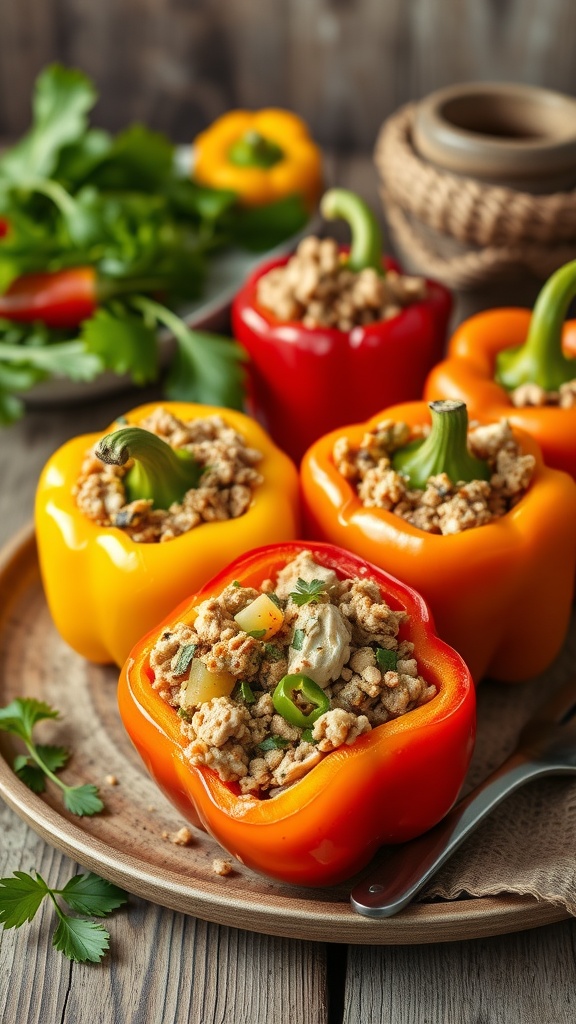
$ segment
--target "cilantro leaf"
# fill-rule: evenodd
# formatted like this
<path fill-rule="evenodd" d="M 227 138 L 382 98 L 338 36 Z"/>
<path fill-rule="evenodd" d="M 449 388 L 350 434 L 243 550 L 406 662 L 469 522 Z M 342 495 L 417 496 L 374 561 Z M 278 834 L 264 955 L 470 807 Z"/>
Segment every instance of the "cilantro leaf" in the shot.
<path fill-rule="evenodd" d="M 44 70 L 37 79 L 33 101 L 33 120 L 31 128 L 18 143 L 6 152 L 0 160 L 0 180 L 4 179 L 20 187 L 33 172 L 34 177 L 50 176 L 55 169 L 59 154 L 64 147 L 75 142 L 86 129 L 87 120 L 86 115 L 95 103 L 96 93 L 90 80 L 80 72 L 54 64 Z"/>
<path fill-rule="evenodd" d="M 267 629 L 263 628 L 261 629 L 257 629 L 246 631 L 248 636 L 255 639 L 260 639 L 266 635 Z"/>
<path fill-rule="evenodd" d="M 75 342 L 71 341 L 52 344 L 43 347 L 8 345 L 0 342 L 0 363 L 5 362 L 19 364 L 26 363 L 46 374 L 50 374 L 64 376 L 76 381 L 89 381 L 102 372 L 103 364 L 98 355 L 88 352 L 81 341 Z"/>
<path fill-rule="evenodd" d="M 300 628 L 296 628 L 294 632 L 290 646 L 295 650 L 301 651 L 303 647 L 305 636 L 305 631 Z"/>
<path fill-rule="evenodd" d="M 72 813 L 79 816 L 90 816 L 99 812 L 103 809 L 104 805 L 102 801 L 98 796 L 98 788 L 92 784 L 86 784 L 81 786 L 71 787 L 65 786 L 63 796 L 65 807 Z"/>
<path fill-rule="evenodd" d="M 127 902 L 127 892 L 91 872 L 87 874 L 77 874 L 67 882 L 63 889 L 59 890 L 59 894 L 74 911 L 94 916 L 103 917 Z"/>
<path fill-rule="evenodd" d="M 64 767 L 67 763 L 71 753 L 65 748 L 52 745 L 46 745 L 36 744 L 36 750 L 43 763 L 49 771 L 56 771 Z"/>
<path fill-rule="evenodd" d="M 27 873 L 20 871 L 15 871 L 12 877 L 0 878 L 0 923 L 7 929 L 20 927 L 24 923 L 33 919 L 42 901 L 49 891 L 40 876 L 35 879 Z"/>
<path fill-rule="evenodd" d="M 272 662 L 276 662 L 282 660 L 283 656 L 283 651 L 275 644 L 269 642 L 265 642 L 264 647 L 265 657 Z"/>
<path fill-rule="evenodd" d="M 266 751 L 285 748 L 289 745 L 289 741 L 286 739 L 277 735 L 270 735 L 258 744 L 259 749 Z"/>
<path fill-rule="evenodd" d="M 384 673 L 388 671 L 396 671 L 397 667 L 397 654 L 395 651 L 379 647 L 376 650 L 376 658 L 377 664 L 381 671 Z"/>
<path fill-rule="evenodd" d="M 55 949 L 64 953 L 69 959 L 79 962 L 99 962 L 109 947 L 109 934 L 103 926 L 95 922 L 65 915 L 56 898 L 60 896 L 73 910 L 94 916 L 103 917 L 126 902 L 128 897 L 123 890 L 91 873 L 75 876 L 67 882 L 63 889 L 51 889 L 37 871 L 35 878 L 25 872 L 15 871 L 12 877 L 0 878 L 0 923 L 5 929 L 16 928 L 33 919 L 45 897 L 49 896 L 59 920 L 52 942 Z"/>
<path fill-rule="evenodd" d="M 69 754 L 65 748 L 48 745 L 35 744 L 32 734 L 34 726 L 41 720 L 59 718 L 59 712 L 48 705 L 33 698 L 15 698 L 10 704 L 0 709 L 0 730 L 6 731 L 20 738 L 26 745 L 28 755 L 20 755 L 15 759 L 14 769 L 23 782 L 35 792 L 40 793 L 44 791 L 45 785 L 44 775 L 51 779 L 63 792 L 64 804 L 71 813 L 82 815 L 90 815 L 101 811 L 104 805 L 98 796 L 97 787 L 90 784 L 73 787 L 66 784 L 54 773 L 66 764 Z"/>
<path fill-rule="evenodd" d="M 302 198 L 296 194 L 259 207 L 241 208 L 235 217 L 230 230 L 232 240 L 246 249 L 257 252 L 272 248 L 284 240 L 305 228 L 309 216 Z"/>
<path fill-rule="evenodd" d="M 54 934 L 52 943 L 55 949 L 61 952 L 71 960 L 82 963 L 87 962 L 100 962 L 109 947 L 109 933 L 102 925 L 79 918 L 74 918 L 64 915 L 60 915 L 59 925 Z"/>
<path fill-rule="evenodd" d="M 243 408 L 243 383 L 244 375 L 241 364 L 246 358 L 242 348 L 230 339 L 206 332 L 192 330 L 174 313 L 158 303 L 144 296 L 137 296 L 130 304 L 169 328 L 178 343 L 178 348 L 170 368 L 165 387 L 167 397 L 174 400 L 193 401 L 239 409 Z"/>
<path fill-rule="evenodd" d="M 31 741 L 33 725 L 42 720 L 59 718 L 59 712 L 46 703 L 32 698 L 15 698 L 9 705 L 0 708 L 0 729 L 18 736 L 25 741 Z"/>
<path fill-rule="evenodd" d="M 311 603 L 318 602 L 321 595 L 325 592 L 327 584 L 326 581 L 315 579 L 309 582 L 304 581 L 302 578 L 298 578 L 295 591 L 291 592 L 289 596 L 297 606 L 302 606 Z"/>
<path fill-rule="evenodd" d="M 46 786 L 46 776 L 43 770 L 38 766 L 33 764 L 26 755 L 18 755 L 13 762 L 13 769 L 15 773 L 26 786 L 32 791 L 38 794 L 44 793 Z"/>
<path fill-rule="evenodd" d="M 182 646 L 172 660 L 171 665 L 172 670 L 176 676 L 183 675 L 188 669 L 193 659 L 197 644 L 187 644 Z"/>
<path fill-rule="evenodd" d="M 155 331 L 139 318 L 123 310 L 116 313 L 106 308 L 101 308 L 88 320 L 83 323 L 80 334 L 87 352 L 98 358 L 100 366 L 119 374 L 130 373 L 135 384 L 142 385 L 155 379 L 158 371 L 157 362 L 157 341 Z"/>
<path fill-rule="evenodd" d="M 0 426 L 8 426 L 18 421 L 24 415 L 24 404 L 21 399 L 10 393 L 0 386 Z"/>

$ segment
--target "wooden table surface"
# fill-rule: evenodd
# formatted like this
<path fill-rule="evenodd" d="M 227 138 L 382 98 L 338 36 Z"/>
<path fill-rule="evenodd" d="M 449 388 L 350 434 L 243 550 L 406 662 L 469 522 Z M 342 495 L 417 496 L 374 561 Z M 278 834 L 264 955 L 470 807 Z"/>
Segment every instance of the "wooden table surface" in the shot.
<path fill-rule="evenodd" d="M 105 922 L 111 933 L 111 950 L 100 965 L 74 965 L 51 948 L 48 906 L 20 930 L 0 931 L 0 1020 L 5 1024 L 127 1024 L 275 1024 L 286 1019 L 295 1024 L 469 1024 L 573 1024 L 576 1004 L 576 922 L 570 921 L 508 936 L 435 945 L 393 947 L 341 946 L 270 937 L 206 923 L 132 897 L 128 905 Z M 102 428 L 143 396 L 131 393 L 74 406 L 31 410 L 22 422 L 0 432 L 0 540 L 2 544 L 31 519 L 35 480 L 48 455 L 70 435 Z M 37 869 L 51 886 L 62 885 L 79 868 L 44 842 L 11 811 L 0 803 L 0 876 Z M 369 198 L 376 188 L 367 160 L 339 168 L 339 182 L 360 187 Z"/>

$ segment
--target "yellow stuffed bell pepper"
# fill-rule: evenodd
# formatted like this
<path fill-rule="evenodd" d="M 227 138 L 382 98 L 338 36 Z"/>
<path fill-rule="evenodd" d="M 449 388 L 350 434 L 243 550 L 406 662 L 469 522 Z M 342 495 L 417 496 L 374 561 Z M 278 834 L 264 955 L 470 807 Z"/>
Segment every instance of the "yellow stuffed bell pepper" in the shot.
<path fill-rule="evenodd" d="M 322 162 L 320 149 L 313 141 L 303 120 L 293 113 L 282 109 L 269 108 L 254 112 L 243 110 L 231 111 L 218 119 L 194 140 L 194 179 L 199 183 L 210 187 L 235 191 L 245 206 L 259 206 L 275 202 L 291 195 L 300 195 L 309 209 L 314 207 L 322 190 Z"/>
<path fill-rule="evenodd" d="M 294 539 L 299 531 L 297 471 L 290 459 L 278 449 L 258 424 L 240 412 L 189 403 L 166 402 L 141 406 L 126 414 L 105 433 L 79 436 L 66 443 L 50 458 L 41 475 L 37 489 L 35 519 L 41 574 L 51 615 L 61 636 L 77 652 L 93 662 L 122 664 L 137 641 L 178 604 L 231 561 L 254 546 Z M 219 519 L 222 496 L 216 486 L 197 493 L 203 473 L 217 474 L 219 463 L 202 444 L 179 450 L 140 425 L 156 415 L 171 417 L 202 432 L 200 422 L 217 415 L 240 436 L 255 462 L 253 473 L 247 463 L 244 479 L 253 478 L 253 487 L 244 512 L 235 518 Z M 121 508 L 111 519 L 120 525 L 103 525 L 88 516 L 78 502 L 78 483 L 83 473 L 98 502 L 100 485 L 92 483 L 84 468 L 87 456 L 96 464 L 95 448 L 103 461 L 124 466 L 105 501 Z M 128 533 L 122 528 L 144 516 L 153 526 L 167 508 L 176 518 L 187 500 L 202 502 L 204 493 L 213 521 L 201 521 L 190 530 L 157 542 L 142 542 L 137 532 Z M 119 478 L 125 497 L 116 498 Z M 204 463 L 191 453 L 204 451 Z M 224 495 L 229 500 L 234 484 L 233 480 Z M 219 442 L 229 450 L 236 442 Z"/>

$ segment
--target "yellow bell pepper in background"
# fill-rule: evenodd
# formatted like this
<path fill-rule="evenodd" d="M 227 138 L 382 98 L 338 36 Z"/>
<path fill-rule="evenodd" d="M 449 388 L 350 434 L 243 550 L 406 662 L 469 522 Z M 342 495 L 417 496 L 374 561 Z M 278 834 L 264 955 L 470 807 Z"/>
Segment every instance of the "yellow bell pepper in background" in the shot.
<path fill-rule="evenodd" d="M 271 108 L 254 112 L 239 110 L 229 112 L 220 117 L 194 140 L 194 179 L 200 184 L 220 189 L 228 189 L 237 192 L 243 204 L 250 206 L 264 205 L 294 194 L 300 194 L 310 209 L 314 207 L 323 188 L 321 151 L 311 137 L 303 120 L 290 111 Z"/>
<path fill-rule="evenodd" d="M 253 547 L 296 538 L 299 531 L 298 476 L 294 465 L 255 421 L 237 411 L 187 403 L 162 402 L 161 406 L 185 422 L 217 414 L 263 456 L 257 467 L 264 480 L 254 490 L 251 506 L 242 516 L 224 521 L 205 522 L 182 535 L 160 543 L 137 543 L 117 527 L 100 527 L 80 510 L 72 493 L 86 452 L 119 423 L 101 433 L 79 436 L 63 445 L 50 459 L 41 474 L 36 497 L 35 521 L 41 573 L 50 611 L 59 634 L 77 652 L 93 662 L 123 664 L 133 645 L 176 605 L 198 589 L 228 563 Z M 127 424 L 138 425 L 157 405 L 148 403 L 126 414 Z"/>

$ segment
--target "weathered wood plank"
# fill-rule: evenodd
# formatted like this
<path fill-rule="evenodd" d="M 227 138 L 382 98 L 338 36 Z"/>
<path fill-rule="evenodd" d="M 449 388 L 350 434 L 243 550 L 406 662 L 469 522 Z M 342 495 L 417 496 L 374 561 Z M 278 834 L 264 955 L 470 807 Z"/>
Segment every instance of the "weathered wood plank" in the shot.
<path fill-rule="evenodd" d="M 193 5 L 179 0 L 104 0 L 96 5 L 83 0 L 7 1 L 0 36 L 0 135 L 16 137 L 27 125 L 30 93 L 35 75 L 46 62 L 57 59 L 83 68 L 96 79 L 101 95 L 96 117 L 103 126 L 116 129 L 137 118 L 169 133 L 178 141 L 186 141 L 229 106 L 256 107 L 273 103 L 296 109 L 307 118 L 320 141 L 327 146 L 371 148 L 381 121 L 399 105 L 451 82 L 482 79 L 526 81 L 576 94 L 576 68 L 573 58 L 576 6 L 569 0 L 486 0 L 415 0 L 410 5 L 396 0 L 290 0 L 278 5 L 259 0 L 198 0 Z"/>
<path fill-rule="evenodd" d="M 576 922 L 557 925 L 509 936 L 434 946 L 351 948 L 349 954 L 343 1023 L 348 1024 L 365 1024 L 368 1020 L 385 1024 L 426 1024 L 448 1021 L 460 1024 L 537 1024 L 570 1024 L 574 1019 L 574 1004 L 576 997 L 575 947 Z"/>

